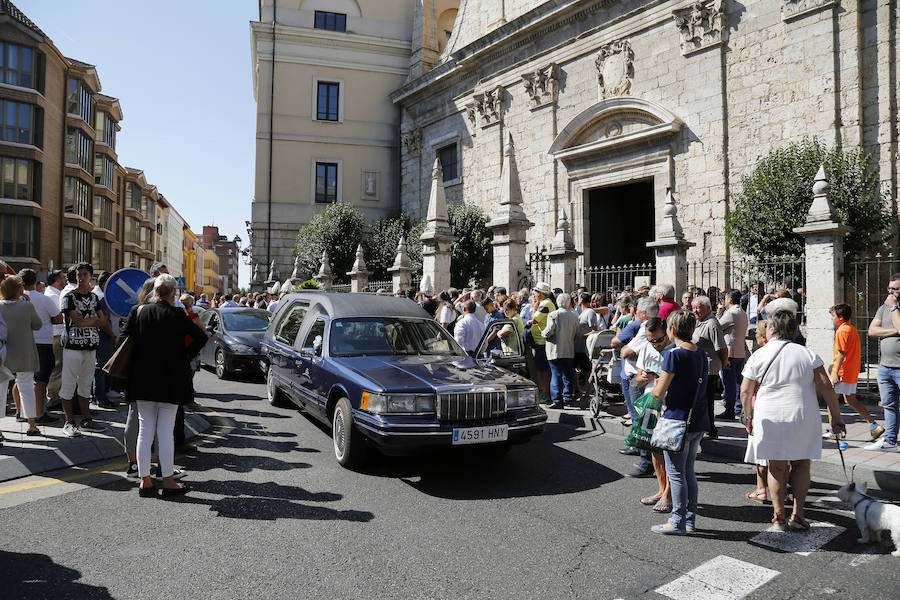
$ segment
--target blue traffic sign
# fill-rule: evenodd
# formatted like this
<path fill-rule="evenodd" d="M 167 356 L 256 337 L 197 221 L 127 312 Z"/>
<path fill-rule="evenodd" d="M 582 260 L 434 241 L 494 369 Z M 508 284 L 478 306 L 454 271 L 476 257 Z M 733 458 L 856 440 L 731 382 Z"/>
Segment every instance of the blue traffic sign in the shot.
<path fill-rule="evenodd" d="M 105 297 L 111 311 L 117 316 L 124 318 L 128 317 L 131 308 L 138 304 L 138 296 L 143 285 L 151 276 L 140 269 L 130 268 L 125 268 L 117 271 L 107 281 L 105 292 Z"/>
<path fill-rule="evenodd" d="M 184 277 L 175 277 L 176 283 L 176 287 L 179 289 L 184 289 L 186 285 L 186 278 Z"/>

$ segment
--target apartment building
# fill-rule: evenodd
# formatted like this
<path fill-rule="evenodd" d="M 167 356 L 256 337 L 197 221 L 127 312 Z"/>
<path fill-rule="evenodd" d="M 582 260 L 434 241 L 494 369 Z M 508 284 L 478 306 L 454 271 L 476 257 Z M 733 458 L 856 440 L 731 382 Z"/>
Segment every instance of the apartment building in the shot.
<path fill-rule="evenodd" d="M 52 268 L 90 260 L 97 270 L 114 270 L 129 266 L 148 270 L 153 262 L 164 261 L 174 276 L 184 275 L 183 234 L 185 221 L 140 169 L 121 166 L 115 145 L 124 113 L 118 99 L 102 93 L 96 66 L 65 56 L 36 24 L 8 0 L 0 0 L 0 257 L 15 269 L 30 267 L 44 274 Z"/>
<path fill-rule="evenodd" d="M 238 290 L 238 272 L 240 256 L 240 238 L 236 236 L 230 240 L 225 236 L 220 234 L 217 226 L 204 226 L 201 241 L 204 247 L 214 252 L 218 258 L 218 272 L 222 285 L 223 291 L 229 292 Z"/>
<path fill-rule="evenodd" d="M 211 295 L 219 292 L 221 293 L 225 291 L 222 280 L 219 274 L 220 265 L 219 264 L 219 257 L 214 250 L 210 248 L 205 249 L 203 261 L 203 280 L 202 292 Z"/>
<path fill-rule="evenodd" d="M 197 236 L 191 230 L 189 226 L 185 224 L 183 232 L 183 270 L 185 281 L 185 289 L 189 291 L 197 290 L 198 286 L 197 269 L 197 247 L 198 243 Z"/>

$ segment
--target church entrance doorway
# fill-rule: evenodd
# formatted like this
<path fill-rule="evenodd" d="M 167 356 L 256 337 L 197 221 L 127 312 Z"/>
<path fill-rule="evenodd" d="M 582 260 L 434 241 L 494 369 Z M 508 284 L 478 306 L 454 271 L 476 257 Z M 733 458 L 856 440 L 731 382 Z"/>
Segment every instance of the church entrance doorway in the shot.
<path fill-rule="evenodd" d="M 655 239 L 654 180 L 650 178 L 630 183 L 596 188 L 588 190 L 589 238 L 589 254 L 590 266 L 595 267 L 601 266 L 651 263 L 655 262 L 655 252 L 645 245 Z"/>

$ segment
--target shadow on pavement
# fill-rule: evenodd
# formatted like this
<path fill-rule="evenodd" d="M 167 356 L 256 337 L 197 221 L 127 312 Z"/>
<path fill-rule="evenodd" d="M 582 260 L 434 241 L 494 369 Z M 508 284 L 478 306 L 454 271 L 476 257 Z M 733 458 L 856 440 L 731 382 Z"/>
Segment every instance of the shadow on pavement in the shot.
<path fill-rule="evenodd" d="M 197 459 L 190 462 L 190 472 L 198 472 L 216 469 L 222 469 L 235 473 L 248 473 L 254 470 L 285 471 L 295 469 L 302 469 L 311 468 L 311 464 L 304 462 L 296 462 L 284 461 L 273 457 L 249 455 L 241 455 L 232 453 L 216 452 L 213 460 L 201 460 L 202 454 L 197 455 Z M 298 448 L 294 451 L 309 451 L 309 449 Z"/>
<path fill-rule="evenodd" d="M 337 493 L 325 492 L 310 492 L 298 486 L 287 486 L 273 482 L 259 483 L 232 480 L 228 481 L 209 480 L 211 481 L 192 483 L 193 490 L 191 494 L 179 497 L 172 501 L 184 504 L 206 505 L 219 516 L 231 518 L 271 521 L 283 518 L 318 520 L 344 520 L 358 522 L 369 522 L 374 518 L 374 514 L 368 511 L 346 510 L 338 510 L 322 506 L 309 505 L 300 502 L 332 502 L 340 500 L 343 496 Z M 192 494 L 196 492 L 224 496 L 217 499 L 200 498 Z"/>
<path fill-rule="evenodd" d="M 264 418 L 283 419 L 288 419 L 294 416 L 290 414 L 284 414 L 265 411 L 242 409 L 219 407 L 215 407 L 213 410 L 218 413 L 228 416 L 234 415 Z"/>
<path fill-rule="evenodd" d="M 37 598 L 77 598 L 81 600 L 105 600 L 113 598 L 106 588 L 89 585 L 76 581 L 82 577 L 79 571 L 56 563 L 48 556 L 41 554 L 30 554 L 11 552 L 0 550 L 0 589 L 2 589 L 2 597 L 12 599 Z"/>
<path fill-rule="evenodd" d="M 199 399 L 208 399 L 223 403 L 228 403 L 238 401 L 259 401 L 263 400 L 259 396 L 246 394 L 224 393 L 200 392 L 195 392 L 195 397 Z"/>
<path fill-rule="evenodd" d="M 525 444 L 513 446 L 506 456 L 496 455 L 491 447 L 450 449 L 412 457 L 376 457 L 364 472 L 375 476 L 399 478 L 411 487 L 430 496 L 456 500 L 493 499 L 566 494 L 593 489 L 622 478 L 621 473 L 555 444 L 584 433 L 567 427 L 548 427 L 545 432 Z"/>

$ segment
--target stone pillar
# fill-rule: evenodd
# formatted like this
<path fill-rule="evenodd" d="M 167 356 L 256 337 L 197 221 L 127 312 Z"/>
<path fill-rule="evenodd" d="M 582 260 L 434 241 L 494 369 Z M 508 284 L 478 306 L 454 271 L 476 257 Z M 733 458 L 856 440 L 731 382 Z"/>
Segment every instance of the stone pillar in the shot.
<path fill-rule="evenodd" d="M 526 272 L 526 231 L 534 225 L 527 218 L 522 208 L 522 194 L 516 168 L 512 138 L 511 134 L 504 148 L 504 154 L 501 172 L 501 180 L 499 210 L 495 217 L 486 225 L 492 231 L 493 261 L 493 284 L 506 287 L 510 293 L 517 288 L 520 279 Z"/>
<path fill-rule="evenodd" d="M 435 159 L 432 172 L 432 180 L 425 228 L 420 238 L 423 243 L 423 281 L 426 276 L 432 281 L 435 291 L 447 290 L 450 286 L 451 245 L 456 239 L 451 232 L 447 215 L 445 194 L 442 181 L 442 170 L 439 159 Z"/>
<path fill-rule="evenodd" d="M 351 292 L 357 293 L 365 291 L 368 285 L 369 276 L 371 272 L 366 270 L 366 266 L 364 261 L 362 245 L 359 243 L 356 254 L 356 258 L 351 271 L 347 273 L 351 278 Z"/>
<path fill-rule="evenodd" d="M 323 252 L 321 260 L 321 266 L 319 272 L 313 277 L 319 285 L 319 288 L 325 291 L 330 291 L 332 282 L 334 278 L 332 272 L 330 265 L 330 259 L 326 248 Z"/>
<path fill-rule="evenodd" d="M 393 266 L 388 269 L 392 276 L 392 287 L 394 292 L 401 290 L 405 290 L 411 288 L 411 274 L 413 270 L 411 266 L 407 251 L 405 236 L 402 234 L 397 247 L 397 252 Z"/>
<path fill-rule="evenodd" d="M 250 290 L 254 292 L 264 292 L 266 288 L 264 281 L 265 274 L 264 271 L 264 267 L 262 263 L 257 263 L 253 269 L 253 278 L 250 284 Z"/>
<path fill-rule="evenodd" d="M 804 285 L 805 307 L 801 306 L 800 311 L 805 310 L 807 317 L 806 335 L 807 345 L 827 363 L 833 355 L 834 326 L 829 315 L 829 309 L 835 304 L 843 300 L 843 236 L 853 229 L 840 223 L 830 199 L 830 188 L 823 164 L 818 171 L 813 188 L 813 200 L 804 225 L 792 230 L 805 238 L 805 259 L 806 281 Z"/>
<path fill-rule="evenodd" d="M 574 291 L 576 280 L 575 267 L 577 257 L 581 255 L 575 248 L 569 229 L 569 225 L 565 210 L 563 210 L 557 225 L 556 235 L 549 251 L 551 279 L 550 284 L 551 288 L 559 288 L 566 292 Z"/>
<path fill-rule="evenodd" d="M 686 252 L 688 248 L 696 244 L 685 240 L 682 228 L 677 218 L 677 210 L 671 188 L 667 192 L 666 201 L 663 212 L 663 218 L 657 231 L 657 236 L 655 241 L 647 243 L 647 247 L 656 250 L 656 280 L 652 283 L 669 283 L 675 286 L 675 299 L 680 298 L 687 286 Z"/>

